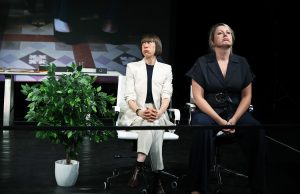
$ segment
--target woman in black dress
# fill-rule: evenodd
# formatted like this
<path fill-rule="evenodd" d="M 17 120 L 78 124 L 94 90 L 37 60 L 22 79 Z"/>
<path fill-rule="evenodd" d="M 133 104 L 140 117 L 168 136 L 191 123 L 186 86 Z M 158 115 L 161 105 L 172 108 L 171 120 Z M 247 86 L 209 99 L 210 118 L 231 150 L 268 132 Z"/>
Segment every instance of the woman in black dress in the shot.
<path fill-rule="evenodd" d="M 192 114 L 192 125 L 218 125 L 222 126 L 229 125 L 248 125 L 259 126 L 260 122 L 255 119 L 248 111 L 251 102 L 252 94 L 252 82 L 254 78 L 247 60 L 243 57 L 233 54 L 232 49 L 235 37 L 232 29 L 226 24 L 221 23 L 214 25 L 211 29 L 209 39 L 209 45 L 212 52 L 203 56 L 198 58 L 193 67 L 185 74 L 192 79 L 192 88 L 194 100 L 198 109 Z M 237 138 L 246 156 L 249 166 L 248 172 L 249 176 L 249 182 L 252 194 L 260 194 L 265 193 L 265 132 L 261 127 L 255 128 L 225 128 L 221 130 L 228 134 L 234 134 Z M 211 129 L 199 129 L 194 130 L 193 139 L 190 156 L 190 172 L 191 194 L 202 194 L 207 193 L 209 172 L 210 168 L 215 135 L 218 131 Z"/>

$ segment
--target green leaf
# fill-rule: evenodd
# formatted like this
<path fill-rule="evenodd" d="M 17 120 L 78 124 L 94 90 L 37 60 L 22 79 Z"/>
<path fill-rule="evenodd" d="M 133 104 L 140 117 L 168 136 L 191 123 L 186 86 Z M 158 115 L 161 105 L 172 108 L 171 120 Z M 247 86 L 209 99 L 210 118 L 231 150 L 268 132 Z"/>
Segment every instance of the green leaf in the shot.
<path fill-rule="evenodd" d="M 72 131 L 68 131 L 67 136 L 69 139 L 72 137 L 73 133 Z"/>
<path fill-rule="evenodd" d="M 116 97 L 110 94 L 103 92 L 101 85 L 96 87 L 93 85 L 96 77 L 82 73 L 82 66 L 78 66 L 74 63 L 67 67 L 69 73 L 59 76 L 55 76 L 56 65 L 53 63 L 48 65 L 48 72 L 47 76 L 42 82 L 31 85 L 25 84 L 21 84 L 21 92 L 25 95 L 28 102 L 27 111 L 25 118 L 28 122 L 36 122 L 38 126 L 101 126 L 102 125 L 101 117 L 109 117 L 113 118 L 113 113 L 111 106 L 115 101 Z M 84 137 L 87 137 L 89 140 L 97 143 L 108 140 L 112 137 L 112 133 L 100 130 L 86 130 L 82 131 L 78 130 L 73 131 L 51 130 L 40 130 L 35 133 L 36 138 L 47 139 L 56 144 L 61 144 L 65 147 L 65 152 L 74 157 L 78 155 L 81 143 Z"/>

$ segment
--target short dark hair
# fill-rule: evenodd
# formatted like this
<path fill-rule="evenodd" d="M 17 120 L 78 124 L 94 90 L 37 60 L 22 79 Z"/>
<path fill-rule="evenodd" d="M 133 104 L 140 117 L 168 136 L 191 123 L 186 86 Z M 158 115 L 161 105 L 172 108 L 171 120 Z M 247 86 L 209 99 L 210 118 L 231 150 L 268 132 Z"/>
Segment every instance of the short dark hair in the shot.
<path fill-rule="evenodd" d="M 148 42 L 154 42 L 156 47 L 155 50 L 155 51 L 154 55 L 157 56 L 161 55 L 162 53 L 162 43 L 160 39 L 157 35 L 153 34 L 146 34 L 142 36 L 141 43 L 141 47 L 143 43 Z"/>

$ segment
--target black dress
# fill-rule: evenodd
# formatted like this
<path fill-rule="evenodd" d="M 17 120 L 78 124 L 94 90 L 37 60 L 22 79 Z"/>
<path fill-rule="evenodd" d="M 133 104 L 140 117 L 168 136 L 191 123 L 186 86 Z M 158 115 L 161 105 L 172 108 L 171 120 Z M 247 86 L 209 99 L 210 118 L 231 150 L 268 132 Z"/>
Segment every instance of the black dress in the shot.
<path fill-rule="evenodd" d="M 193 67 L 188 71 L 186 75 L 198 83 L 204 90 L 204 97 L 208 102 L 221 117 L 227 120 L 233 115 L 240 101 L 241 91 L 253 81 L 254 77 L 246 58 L 233 54 L 230 57 L 226 74 L 224 78 L 214 53 L 210 53 L 197 59 Z M 266 154 L 265 147 L 265 131 L 261 128 L 241 128 L 236 129 L 235 134 L 243 150 L 248 161 L 249 166 L 248 171 L 250 187 L 253 193 L 265 193 L 265 158 Z M 190 175 L 191 191 L 199 191 L 206 194 L 208 187 L 208 181 L 214 144 L 215 131 L 211 129 L 198 129 L 193 131 L 193 141 L 190 154 Z M 206 114 L 197 109 L 192 116 L 192 125 L 218 125 L 215 121 Z M 260 126 L 260 122 L 255 119 L 250 113 L 246 112 L 236 123 L 237 126 L 247 125 Z"/>

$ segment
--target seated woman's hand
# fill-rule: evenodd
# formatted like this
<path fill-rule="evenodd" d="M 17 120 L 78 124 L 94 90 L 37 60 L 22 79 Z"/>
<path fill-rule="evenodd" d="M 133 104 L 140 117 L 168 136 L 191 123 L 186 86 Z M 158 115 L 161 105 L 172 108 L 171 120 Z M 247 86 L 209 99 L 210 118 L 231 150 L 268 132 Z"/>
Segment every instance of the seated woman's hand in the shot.
<path fill-rule="evenodd" d="M 223 131 L 223 132 L 227 134 L 231 134 L 235 133 L 235 129 L 233 128 L 226 128 L 221 130 Z M 229 122 L 227 122 L 226 125 L 235 125 L 233 123 Z"/>
<path fill-rule="evenodd" d="M 152 108 L 148 108 L 148 106 L 142 113 L 142 118 L 143 118 L 149 122 L 152 122 L 156 120 L 156 117 L 157 113 L 156 109 Z"/>
<path fill-rule="evenodd" d="M 223 128 L 222 131 L 226 134 L 231 134 L 235 133 L 235 129 L 231 128 Z M 222 119 L 220 123 L 219 124 L 224 126 L 229 125 L 234 125 L 234 124 L 230 122 L 225 120 L 226 119 Z"/>

